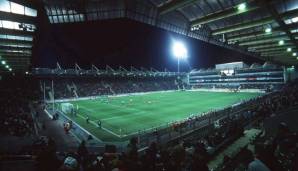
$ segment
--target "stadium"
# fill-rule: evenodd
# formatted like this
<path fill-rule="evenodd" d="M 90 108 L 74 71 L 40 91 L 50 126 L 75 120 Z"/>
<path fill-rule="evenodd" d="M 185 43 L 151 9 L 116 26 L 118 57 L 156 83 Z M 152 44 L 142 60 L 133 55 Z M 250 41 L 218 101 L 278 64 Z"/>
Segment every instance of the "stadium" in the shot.
<path fill-rule="evenodd" d="M 298 171 L 298 71 L 298 1 L 292 0 L 116 0 L 0 0 L 0 151 L 0 170 L 15 171 L 28 171 L 32 170 L 59 171 L 118 171 L 240 171 Z"/>

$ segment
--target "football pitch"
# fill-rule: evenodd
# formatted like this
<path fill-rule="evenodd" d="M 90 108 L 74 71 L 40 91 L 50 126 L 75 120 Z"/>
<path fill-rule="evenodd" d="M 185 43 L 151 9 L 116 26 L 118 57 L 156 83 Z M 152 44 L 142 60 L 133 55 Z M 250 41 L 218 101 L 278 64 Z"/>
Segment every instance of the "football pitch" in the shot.
<path fill-rule="evenodd" d="M 199 115 L 204 112 L 223 108 L 233 104 L 238 103 L 242 100 L 246 100 L 260 95 L 260 93 L 248 93 L 240 92 L 236 93 L 230 92 L 213 92 L 191 91 L 176 91 L 172 92 L 155 92 L 146 94 L 142 94 L 123 96 L 100 97 L 95 99 L 74 101 L 70 102 L 78 109 L 77 116 L 67 115 L 70 117 L 78 124 L 103 141 L 112 141 L 123 140 L 123 137 L 128 137 L 141 131 L 164 127 L 168 124 L 177 121 L 182 120 L 192 115 Z M 98 121 L 101 121 L 102 129 L 98 128 Z M 88 124 L 86 120 L 87 116 L 90 119 Z"/>

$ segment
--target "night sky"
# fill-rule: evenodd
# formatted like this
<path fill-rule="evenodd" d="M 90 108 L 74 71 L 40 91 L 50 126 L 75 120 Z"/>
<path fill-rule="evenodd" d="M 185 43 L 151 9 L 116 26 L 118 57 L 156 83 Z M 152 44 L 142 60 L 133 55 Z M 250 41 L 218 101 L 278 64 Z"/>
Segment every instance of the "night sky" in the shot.
<path fill-rule="evenodd" d="M 188 50 L 188 60 L 181 62 L 181 68 L 185 71 L 196 68 L 204 68 L 213 67 L 217 63 L 244 61 L 249 64 L 255 62 L 262 62 L 252 57 L 247 57 L 240 53 L 210 44 L 161 29 L 134 21 L 125 19 L 109 20 L 92 22 L 63 24 L 54 24 L 42 27 L 36 41 L 38 45 L 33 52 L 33 63 L 34 67 L 55 67 L 57 60 L 63 68 L 69 68 L 74 66 L 74 63 L 78 63 L 82 68 L 89 68 L 92 63 L 100 68 L 109 65 L 114 68 L 121 66 L 128 68 L 132 66 L 139 68 L 142 67 L 148 68 L 153 67 L 159 70 L 166 68 L 172 71 L 176 71 L 177 67 L 177 61 L 173 56 L 171 50 L 172 42 L 176 40 L 184 42 Z"/>

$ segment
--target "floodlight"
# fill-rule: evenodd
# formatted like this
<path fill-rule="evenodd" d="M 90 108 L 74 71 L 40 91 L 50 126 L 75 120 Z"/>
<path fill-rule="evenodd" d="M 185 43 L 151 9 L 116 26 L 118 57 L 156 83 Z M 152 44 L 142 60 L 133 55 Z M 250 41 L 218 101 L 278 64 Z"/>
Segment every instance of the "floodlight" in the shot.
<path fill-rule="evenodd" d="M 175 42 L 173 45 L 173 48 L 172 48 L 174 56 L 178 59 L 183 59 L 187 58 L 187 52 L 186 48 L 183 43 L 179 42 Z"/>
<path fill-rule="evenodd" d="M 295 17 L 290 20 L 294 23 L 298 22 L 298 17 Z"/>
<path fill-rule="evenodd" d="M 9 65 L 4 66 L 8 69 L 9 67 Z"/>
<path fill-rule="evenodd" d="M 30 73 L 27 71 L 24 73 L 27 75 Z"/>
<path fill-rule="evenodd" d="M 272 29 L 270 28 L 266 28 L 265 31 L 267 33 L 271 33 Z"/>
<path fill-rule="evenodd" d="M 10 69 L 9 67 L 9 71 L 12 71 L 11 67 Z"/>
<path fill-rule="evenodd" d="M 295 52 L 291 55 L 293 56 L 297 56 L 297 53 Z"/>
<path fill-rule="evenodd" d="M 287 48 L 287 52 L 291 52 L 292 50 L 292 48 Z"/>
<path fill-rule="evenodd" d="M 6 61 L 5 62 L 4 60 L 0 62 L 4 65 L 6 64 Z"/>
<path fill-rule="evenodd" d="M 281 40 L 277 43 L 280 45 L 284 45 L 284 40 Z"/>
<path fill-rule="evenodd" d="M 178 63 L 177 64 L 177 70 L 179 74 L 180 70 L 180 66 L 179 68 L 180 62 L 179 63 L 180 59 L 186 59 L 187 57 L 187 50 L 185 46 L 182 42 L 174 42 L 172 48 L 173 54 L 175 58 L 176 58 Z"/>
<path fill-rule="evenodd" d="M 240 4 L 239 4 L 237 8 L 239 12 L 240 10 L 241 12 L 246 10 L 246 3 L 242 3 Z"/>

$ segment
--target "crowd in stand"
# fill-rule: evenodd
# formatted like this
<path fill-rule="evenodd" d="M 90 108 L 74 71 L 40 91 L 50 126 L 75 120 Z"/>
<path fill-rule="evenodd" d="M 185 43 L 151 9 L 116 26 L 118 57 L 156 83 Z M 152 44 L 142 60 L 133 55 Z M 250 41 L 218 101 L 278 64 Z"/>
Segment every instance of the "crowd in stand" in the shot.
<path fill-rule="evenodd" d="M 54 90 L 54 95 L 56 99 L 64 98 L 83 97 L 105 95 L 112 95 L 129 93 L 144 92 L 154 91 L 169 90 L 178 90 L 178 83 L 176 79 L 172 77 L 167 78 L 104 78 L 100 79 L 96 78 L 73 78 L 75 79 L 67 78 L 62 78 L 54 80 L 53 84 Z M 46 95 L 48 98 L 48 92 L 52 91 L 52 84 L 51 80 L 45 80 L 41 80 L 41 84 L 46 86 Z"/>
<path fill-rule="evenodd" d="M 234 158 L 230 158 L 227 160 L 225 162 L 221 169 L 221 170 L 225 171 L 234 170 L 244 170 L 253 171 L 257 170 L 266 171 L 296 171 L 298 168 L 298 146 L 297 148 L 298 141 L 298 137 L 297 132 L 292 132 L 284 122 L 281 122 L 278 126 L 278 130 L 276 134 L 272 137 L 259 137 L 252 143 L 254 146 L 254 153 L 246 147 L 242 148 L 238 154 Z"/>
<path fill-rule="evenodd" d="M 31 134 L 33 130 L 33 121 L 32 116 L 30 112 L 29 106 L 29 102 L 36 94 L 33 92 L 31 90 L 28 80 L 18 79 L 13 80 L 2 80 L 0 84 L 0 104 L 1 102 L 0 109 L 0 131 L 2 135 L 23 136 Z"/>
<path fill-rule="evenodd" d="M 260 169 L 266 171 L 276 171 L 291 170 L 295 171 L 298 167 L 298 138 L 297 133 L 290 131 L 288 127 L 285 123 L 280 123 L 278 131 L 275 136 L 271 137 L 266 137 L 255 143 L 255 154 L 253 155 L 251 151 L 250 151 L 245 148 L 240 151 L 241 155 L 241 159 L 230 159 L 230 161 L 226 162 L 226 165 L 223 170 L 230 170 L 234 169 L 243 170 L 247 165 L 249 171 L 257 170 Z M 268 95 L 264 97 L 260 103 L 253 108 L 243 113 L 242 120 L 251 121 L 251 118 L 258 118 L 262 122 L 265 118 L 275 116 L 279 111 L 283 111 L 293 106 L 298 106 L 298 88 L 297 83 L 284 86 L 279 92 L 275 92 Z"/>
<path fill-rule="evenodd" d="M 270 89 L 279 89 L 277 88 L 282 86 L 278 85 L 262 84 L 240 84 L 236 85 L 230 84 L 207 84 L 203 85 L 197 85 L 192 87 L 195 88 L 202 88 L 213 89 L 211 88 L 219 89 L 217 88 L 224 89 L 257 89 L 266 90 L 266 91 Z"/>
<path fill-rule="evenodd" d="M 106 95 L 124 94 L 127 93 L 144 92 L 153 91 L 168 90 L 172 90 L 177 89 L 177 84 L 175 87 L 175 82 L 173 79 L 169 80 L 160 80 L 156 79 L 152 80 L 140 79 L 120 79 L 116 80 L 112 80 L 94 81 L 90 82 L 89 80 L 81 80 L 79 81 L 77 80 L 74 82 L 77 88 L 78 95 L 81 97 L 87 96 Z"/>

